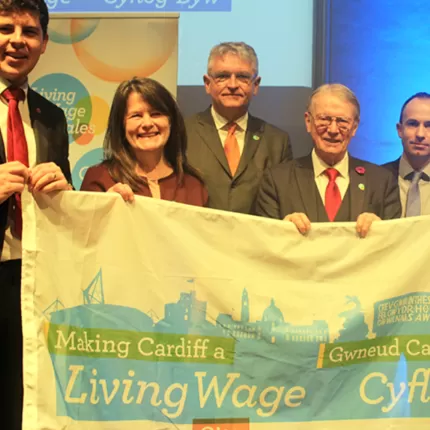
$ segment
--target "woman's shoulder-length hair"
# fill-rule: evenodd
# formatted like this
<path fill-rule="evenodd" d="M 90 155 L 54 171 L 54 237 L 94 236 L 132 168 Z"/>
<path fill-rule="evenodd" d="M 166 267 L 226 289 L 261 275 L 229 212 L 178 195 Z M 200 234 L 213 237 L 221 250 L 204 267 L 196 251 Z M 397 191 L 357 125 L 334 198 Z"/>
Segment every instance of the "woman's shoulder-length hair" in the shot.
<path fill-rule="evenodd" d="M 177 103 L 172 95 L 164 86 L 154 79 L 135 77 L 127 81 L 122 82 L 118 87 L 114 95 L 109 115 L 107 129 L 104 141 L 104 162 L 108 167 L 110 174 L 116 182 L 126 183 L 136 192 L 146 181 L 136 173 L 136 167 L 137 161 L 131 147 L 126 138 L 124 120 L 127 110 L 127 103 L 129 96 L 133 93 L 139 94 L 146 103 L 153 109 L 168 117 L 170 125 L 170 134 L 164 149 L 164 157 L 177 175 L 179 184 L 183 184 L 184 174 L 190 174 L 202 181 L 201 177 L 197 171 L 188 163 L 186 154 L 187 148 L 187 135 L 184 120 Z"/>

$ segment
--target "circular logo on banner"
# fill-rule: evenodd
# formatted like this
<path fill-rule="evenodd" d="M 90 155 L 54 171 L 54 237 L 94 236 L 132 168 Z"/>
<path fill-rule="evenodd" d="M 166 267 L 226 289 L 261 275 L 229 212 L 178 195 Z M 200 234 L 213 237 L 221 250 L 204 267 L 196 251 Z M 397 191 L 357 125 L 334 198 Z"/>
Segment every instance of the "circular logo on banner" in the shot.
<path fill-rule="evenodd" d="M 94 31 L 99 23 L 100 19 L 52 19 L 49 24 L 49 36 L 50 42 L 54 42 L 60 44 L 71 44 L 81 42 L 90 36 Z"/>
<path fill-rule="evenodd" d="M 86 153 L 76 162 L 72 172 L 72 178 L 73 184 L 76 190 L 80 189 L 83 179 L 88 168 L 92 166 L 100 163 L 103 159 L 103 148 L 97 148 Z"/>
<path fill-rule="evenodd" d="M 94 127 L 90 122 L 92 115 L 92 100 L 85 86 L 77 79 L 70 75 L 62 73 L 47 74 L 34 82 L 31 87 L 41 95 L 64 110 L 67 121 L 69 138 L 70 143 L 77 140 L 83 135 L 94 136 Z M 85 144 L 89 143 L 91 139 L 86 138 Z"/>
<path fill-rule="evenodd" d="M 99 135 L 105 132 L 107 127 L 107 122 L 109 114 L 109 106 L 105 100 L 97 96 L 91 96 L 88 100 L 87 96 L 79 101 L 76 106 L 77 110 L 91 106 L 92 115 L 90 121 L 90 125 L 86 131 L 87 132 L 82 132 L 82 130 L 74 135 L 75 142 L 80 145 L 86 145 L 92 141 L 94 135 Z"/>

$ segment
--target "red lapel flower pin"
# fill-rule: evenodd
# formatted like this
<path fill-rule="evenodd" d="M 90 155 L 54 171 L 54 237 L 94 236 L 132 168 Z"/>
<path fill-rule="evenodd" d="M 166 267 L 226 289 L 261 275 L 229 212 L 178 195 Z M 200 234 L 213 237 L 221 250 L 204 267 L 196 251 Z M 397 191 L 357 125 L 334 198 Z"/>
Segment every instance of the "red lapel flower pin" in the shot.
<path fill-rule="evenodd" d="M 356 172 L 360 175 L 364 175 L 365 173 L 365 168 L 361 166 L 357 166 L 355 169 Z"/>
<path fill-rule="evenodd" d="M 36 110 L 36 113 L 40 114 L 41 113 L 41 109 L 38 107 L 34 110 Z"/>

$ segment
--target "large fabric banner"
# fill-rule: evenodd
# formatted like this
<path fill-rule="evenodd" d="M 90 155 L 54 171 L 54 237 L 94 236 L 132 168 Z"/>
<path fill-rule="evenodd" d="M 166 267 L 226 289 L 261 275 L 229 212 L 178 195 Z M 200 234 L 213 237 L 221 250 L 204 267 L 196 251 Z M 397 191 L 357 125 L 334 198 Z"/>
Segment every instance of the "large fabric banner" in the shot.
<path fill-rule="evenodd" d="M 36 211 L 37 226 L 25 225 L 23 271 L 23 305 L 25 394 L 24 429 L 41 430 L 129 430 L 192 430 L 375 429 L 430 429 L 430 283 L 427 271 L 430 261 L 430 216 L 375 223 L 367 239 L 357 238 L 354 223 L 314 225 L 308 236 L 301 236 L 290 223 L 194 207 L 141 197 L 130 205 L 114 194 L 65 192 L 54 197 L 24 195 L 25 211 Z"/>

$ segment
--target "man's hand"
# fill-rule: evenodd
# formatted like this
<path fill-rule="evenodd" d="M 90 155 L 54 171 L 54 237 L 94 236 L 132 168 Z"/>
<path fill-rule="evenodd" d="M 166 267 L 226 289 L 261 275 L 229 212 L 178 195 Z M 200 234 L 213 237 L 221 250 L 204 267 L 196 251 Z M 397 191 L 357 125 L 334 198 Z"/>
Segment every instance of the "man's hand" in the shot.
<path fill-rule="evenodd" d="M 65 190 L 71 190 L 72 188 L 68 182 L 59 166 L 52 162 L 46 162 L 38 165 L 31 169 L 30 168 L 29 186 L 29 190 L 32 191 L 47 193 L 54 191 Z"/>
<path fill-rule="evenodd" d="M 382 219 L 376 215 L 372 213 L 363 213 L 358 216 L 356 226 L 356 230 L 359 236 L 362 238 L 366 237 L 369 231 L 371 226 L 374 221 L 379 221 Z"/>
<path fill-rule="evenodd" d="M 303 213 L 294 213 L 287 215 L 284 219 L 284 221 L 289 221 L 295 224 L 296 227 L 300 233 L 305 235 L 309 232 L 311 228 L 311 224 L 307 216 Z"/>
<path fill-rule="evenodd" d="M 124 200 L 125 201 L 134 202 L 135 198 L 134 194 L 130 186 L 126 184 L 120 183 L 116 183 L 116 184 L 107 190 L 107 192 L 115 192 L 121 195 Z"/>
<path fill-rule="evenodd" d="M 0 203 L 2 203 L 15 193 L 20 193 L 23 191 L 24 187 L 27 182 L 29 175 L 29 169 L 25 165 L 18 161 L 8 162 L 9 163 L 0 164 Z"/>

